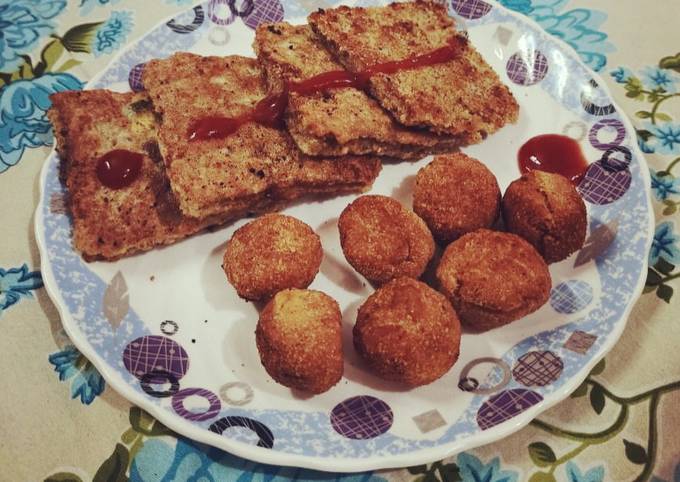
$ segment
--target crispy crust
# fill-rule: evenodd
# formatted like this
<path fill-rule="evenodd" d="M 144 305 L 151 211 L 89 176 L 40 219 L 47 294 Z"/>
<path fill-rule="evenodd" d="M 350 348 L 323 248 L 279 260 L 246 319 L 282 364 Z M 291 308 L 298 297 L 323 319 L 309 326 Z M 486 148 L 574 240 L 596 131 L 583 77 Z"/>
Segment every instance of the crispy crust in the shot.
<path fill-rule="evenodd" d="M 287 387 L 316 394 L 327 391 L 341 379 L 343 372 L 342 329 L 341 331 L 342 318 L 339 306 L 335 300 L 320 291 L 292 289 L 278 292 L 262 311 L 256 329 L 256 342 L 262 365 L 270 376 L 279 383 Z"/>
<path fill-rule="evenodd" d="M 388 74 L 374 75 L 370 81 L 370 92 L 400 123 L 410 126 L 426 127 L 435 132 L 456 135 L 466 134 L 466 143 L 478 142 L 507 123 L 516 121 L 519 107 L 507 86 L 503 85 L 498 76 L 466 39 L 455 31 L 453 20 L 448 16 L 445 6 L 439 3 L 420 0 L 415 2 L 393 3 L 385 7 L 359 8 L 342 7 L 314 12 L 308 18 L 310 25 L 323 40 L 326 46 L 349 71 L 358 72 L 378 63 L 400 60 L 429 52 L 449 44 L 461 45 L 461 55 L 447 63 Z"/>
<path fill-rule="evenodd" d="M 444 375 L 458 359 L 461 335 L 460 323 L 454 309 L 445 297 L 422 282 L 405 277 L 393 280 L 374 292 L 359 309 L 356 325 L 353 330 L 354 346 L 371 370 L 384 379 L 401 382 L 413 387 L 430 383 Z"/>
<path fill-rule="evenodd" d="M 403 276 L 419 278 L 425 270 L 434 253 L 434 241 L 430 232 L 425 223 L 412 211 L 404 207 L 397 201 L 389 197 L 378 195 L 368 195 L 360 197 L 346 207 L 341 214 L 338 223 L 342 250 L 348 262 L 360 273 L 373 283 L 382 284 L 394 278 Z"/>
<path fill-rule="evenodd" d="M 122 94 L 101 90 L 56 93 L 51 96 L 52 106 L 48 115 L 54 127 L 60 161 L 60 176 L 68 188 L 69 205 L 73 223 L 73 244 L 87 261 L 99 259 L 112 260 L 157 246 L 174 242 L 220 221 L 216 219 L 196 220 L 182 215 L 167 182 L 162 161 L 158 156 L 156 126 L 148 97 L 144 94 Z M 125 149 L 144 154 L 141 174 L 129 187 L 116 190 L 102 185 L 95 174 L 98 157 L 114 149 Z"/>
<path fill-rule="evenodd" d="M 392 117 L 383 110 L 377 102 L 361 90 L 354 88 L 338 88 L 310 95 L 291 93 L 286 114 L 286 124 L 291 135 L 300 149 L 307 154 L 316 155 L 375 154 L 405 159 L 416 159 L 434 153 L 451 151 L 460 145 L 461 137 L 436 135 L 425 131 L 405 128 L 396 123 Z M 270 92 L 281 92 L 288 81 L 301 81 L 323 73 L 345 69 L 328 52 L 308 25 L 292 25 L 283 22 L 261 25 L 257 28 L 254 46 Z"/>
<path fill-rule="evenodd" d="M 491 329 L 509 323 L 535 311 L 548 301 L 551 287 L 551 280 L 547 265 L 541 256 L 527 241 L 513 234 L 493 231 L 486 229 L 480 229 L 465 235 L 453 242 L 446 248 L 436 272 L 439 288 L 451 301 L 462 323 L 469 328 L 480 331 Z"/>
<path fill-rule="evenodd" d="M 490 228 L 499 216 L 501 194 L 496 178 L 484 164 L 462 153 L 438 156 L 430 163 L 418 171 L 413 196 L 413 209 L 427 224 L 438 242 L 445 245 L 466 233 L 481 228 Z"/>
<path fill-rule="evenodd" d="M 570 181 L 561 175 L 532 170 L 511 183 L 504 194 L 502 206 L 505 224 L 508 230 L 524 238 L 534 246 L 549 264 L 561 261 L 580 249 L 584 243 L 587 227 L 587 216 L 585 203 Z"/>
<path fill-rule="evenodd" d="M 203 57 L 187 53 L 178 53 L 167 59 L 149 61 L 144 72 L 144 82 L 161 122 L 159 142 L 172 188 L 179 200 L 180 208 L 185 214 L 197 217 L 221 214 L 232 209 L 234 204 L 248 205 L 260 210 L 312 193 L 327 194 L 365 189 L 370 186 L 380 170 L 380 162 L 377 158 L 349 156 L 338 159 L 311 159 L 299 152 L 287 132 L 249 122 L 225 139 L 189 142 L 187 133 L 192 122 L 203 117 L 213 115 L 235 117 L 251 110 L 258 101 L 265 97 L 266 91 L 256 59 L 237 56 L 221 57 Z"/>
<path fill-rule="evenodd" d="M 228 279 L 242 298 L 249 300 L 257 300 L 268 299 L 278 291 L 289 288 L 305 288 L 310 285 L 319 270 L 323 255 L 320 238 L 309 226 L 296 218 L 279 214 L 268 214 L 248 223 L 237 230 L 227 244 L 223 262 L 223 267 Z"/>

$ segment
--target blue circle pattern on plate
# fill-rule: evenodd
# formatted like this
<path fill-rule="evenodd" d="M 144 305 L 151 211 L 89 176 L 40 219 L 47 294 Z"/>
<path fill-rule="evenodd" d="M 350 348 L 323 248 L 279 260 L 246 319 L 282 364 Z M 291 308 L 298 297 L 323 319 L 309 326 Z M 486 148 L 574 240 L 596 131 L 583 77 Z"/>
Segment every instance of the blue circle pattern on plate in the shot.
<path fill-rule="evenodd" d="M 592 204 L 589 209 L 591 228 L 617 219 L 619 228 L 617 237 L 604 258 L 595 261 L 601 284 L 600 302 L 580 319 L 524 339 L 503 355 L 502 359 L 510 365 L 525 353 L 534 350 L 550 350 L 564 361 L 564 373 L 555 383 L 536 388 L 523 406 L 530 407 L 536 401 L 559 389 L 588 363 L 620 320 L 642 275 L 648 240 L 638 232 L 648 226 L 651 218 L 640 160 L 634 154 L 627 167 L 631 175 L 630 184 L 624 195 L 611 204 Z M 122 380 L 158 409 L 173 412 L 162 400 L 145 394 L 137 378 L 126 370 L 120 356 L 131 340 L 153 334 L 132 308 L 125 317 L 126 336 L 115 336 L 99 304 L 107 284 L 88 269 L 71 245 L 69 218 L 64 213 L 50 212 L 47 200 L 64 191 L 58 179 L 57 156 L 49 158 L 41 206 L 50 267 L 61 297 L 70 314 L 70 322 L 108 367 L 109 374 Z M 358 458 L 394 455 L 450 443 L 483 430 L 478 421 L 478 412 L 492 399 L 485 395 L 475 395 L 462 415 L 436 439 L 422 440 L 404 438 L 388 432 L 367 440 L 350 440 L 340 436 L 332 427 L 328 413 L 266 409 L 221 408 L 212 419 L 190 422 L 206 431 L 221 420 L 254 421 L 268 429 L 276 439 L 276 451 L 312 456 Z M 561 54 L 560 63 L 551 63 L 556 42 L 550 36 L 505 11 L 494 8 L 477 20 L 468 20 L 469 26 L 503 23 L 533 37 L 535 48 L 546 54 L 550 66 L 544 79 L 532 88 L 541 88 L 588 125 L 601 121 L 603 111 L 609 119 L 622 120 L 616 111 L 583 110 L 579 89 L 562 89 L 565 77 L 568 85 L 585 85 L 590 79 L 590 73 L 569 55 Z M 102 88 L 127 79 L 131 68 L 152 58 L 165 56 L 176 50 L 188 50 L 202 37 L 208 21 L 192 32 L 178 35 L 164 24 L 151 32 L 130 50 L 121 55 L 91 87 Z M 568 349 L 569 340 L 577 333 L 588 337 L 587 348 L 577 351 Z M 194 17 L 193 9 L 176 18 L 178 24 L 190 23 Z M 517 395 L 522 388 L 513 379 L 503 392 Z M 634 152 L 634 140 L 627 134 L 621 145 Z M 252 443 L 236 431 L 229 435 L 233 440 Z M 309 436 L 300 437 L 302 431 Z"/>
<path fill-rule="evenodd" d="M 591 303 L 593 298 L 593 290 L 589 283 L 579 280 L 568 280 L 557 285 L 551 290 L 550 299 L 550 303 L 554 310 L 560 313 L 569 314 L 575 313 L 583 309 Z"/>

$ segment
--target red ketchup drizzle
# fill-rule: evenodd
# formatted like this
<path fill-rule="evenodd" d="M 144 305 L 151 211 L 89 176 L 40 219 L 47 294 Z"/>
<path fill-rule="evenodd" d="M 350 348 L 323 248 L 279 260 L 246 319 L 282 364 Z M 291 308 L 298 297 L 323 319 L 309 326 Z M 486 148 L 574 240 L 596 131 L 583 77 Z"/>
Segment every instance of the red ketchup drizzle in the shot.
<path fill-rule="evenodd" d="M 268 96 L 258 102 L 252 111 L 233 118 L 217 116 L 210 116 L 202 118 L 192 124 L 189 130 L 189 140 L 193 141 L 197 140 L 218 139 L 224 138 L 236 132 L 240 126 L 248 122 L 255 122 L 269 127 L 278 128 L 283 128 L 283 114 L 287 106 L 288 96 L 286 90 L 282 93 Z"/>
<path fill-rule="evenodd" d="M 518 162 L 521 173 L 525 173 L 534 170 L 539 170 L 563 175 L 576 185 L 580 183 L 588 167 L 588 162 L 585 158 L 577 141 L 567 136 L 555 134 L 544 134 L 532 138 L 522 145 L 518 152 Z"/>
<path fill-rule="evenodd" d="M 143 155 L 138 153 L 122 149 L 117 149 L 108 152 L 98 159 L 96 167 L 96 173 L 99 180 L 103 185 L 112 189 L 120 189 L 128 186 L 137 179 L 140 173 L 143 162 Z"/>
<path fill-rule="evenodd" d="M 346 88 L 351 87 L 364 90 L 368 89 L 370 78 L 377 74 L 393 74 L 403 70 L 408 70 L 447 62 L 457 57 L 461 51 L 467 44 L 467 38 L 456 36 L 450 44 L 425 54 L 413 56 L 403 60 L 386 62 L 374 65 L 361 72 L 355 73 L 342 70 L 326 72 L 299 82 L 288 82 L 283 92 L 266 97 L 259 102 L 252 111 L 233 118 L 214 116 L 206 117 L 193 122 L 188 133 L 189 141 L 224 138 L 232 134 L 243 124 L 249 122 L 255 122 L 270 127 L 283 128 L 283 117 L 288 101 L 288 93 L 293 92 L 305 95 L 309 95 L 332 88 Z"/>

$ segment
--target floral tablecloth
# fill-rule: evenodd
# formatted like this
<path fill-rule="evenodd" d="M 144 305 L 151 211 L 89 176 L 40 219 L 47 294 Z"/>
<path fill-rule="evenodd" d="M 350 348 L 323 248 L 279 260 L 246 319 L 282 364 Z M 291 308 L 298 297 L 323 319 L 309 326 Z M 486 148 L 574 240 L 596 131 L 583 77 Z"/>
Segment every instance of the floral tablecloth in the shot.
<path fill-rule="evenodd" d="M 176 435 L 108 388 L 101 376 L 67 339 L 56 311 L 42 287 L 36 243 L 33 234 L 33 214 L 38 198 L 38 174 L 54 140 L 45 115 L 51 92 L 80 88 L 122 48 L 161 20 L 190 7 L 192 0 L 0 0 L 0 242 L 0 359 L 3 373 L 0 377 L 0 480 L 107 480 L 186 480 L 315 479 L 434 481 L 536 482 L 661 481 L 680 481 L 680 295 L 674 294 L 680 275 L 680 164 L 680 2 L 674 0 L 637 1 L 633 0 L 502 0 L 503 5 L 531 17 L 549 32 L 568 42 L 591 67 L 602 74 L 619 104 L 632 119 L 650 167 L 656 226 L 645 293 L 636 305 L 621 341 L 572 396 L 511 437 L 430 465 L 370 473 L 343 475 L 258 465 Z"/>

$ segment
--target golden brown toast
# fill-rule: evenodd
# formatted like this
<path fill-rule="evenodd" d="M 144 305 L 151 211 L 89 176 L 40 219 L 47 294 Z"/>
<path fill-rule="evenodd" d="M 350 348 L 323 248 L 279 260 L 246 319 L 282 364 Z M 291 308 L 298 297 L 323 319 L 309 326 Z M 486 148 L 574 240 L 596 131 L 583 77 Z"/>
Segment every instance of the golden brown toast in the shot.
<path fill-rule="evenodd" d="M 401 126 L 373 99 L 360 89 L 351 87 L 331 89 L 308 95 L 291 92 L 286 113 L 286 127 L 300 149 L 310 155 L 376 154 L 405 159 L 417 159 L 433 153 L 453 150 L 461 144 L 460 137 L 439 135 Z M 283 90 L 285 83 L 302 81 L 323 73 L 344 70 L 343 66 L 334 59 L 308 25 L 291 25 L 285 22 L 258 25 L 253 46 L 265 75 L 267 86 L 270 92 L 279 92 Z"/>
<path fill-rule="evenodd" d="M 187 215 L 200 218 L 225 213 L 236 203 L 259 210 L 312 193 L 327 194 L 364 189 L 370 186 L 382 167 L 377 157 L 347 156 L 335 159 L 315 159 L 302 154 L 286 131 L 248 122 L 227 138 L 191 141 L 188 134 L 192 124 L 197 120 L 210 116 L 235 117 L 248 113 L 267 93 L 257 60 L 240 56 L 218 57 L 204 57 L 187 53 L 177 53 L 167 59 L 148 62 L 144 72 L 144 83 L 160 118 L 159 143 L 172 189 L 177 196 L 181 210 Z"/>
<path fill-rule="evenodd" d="M 60 174 L 68 189 L 68 198 L 73 224 L 73 243 L 86 260 L 104 259 L 111 260 L 156 246 L 171 243 L 194 233 L 211 224 L 210 220 L 201 221 L 184 217 L 180 211 L 165 176 L 163 163 L 158 154 L 156 124 L 150 101 L 145 94 L 115 93 L 103 90 L 63 92 L 51 95 L 52 107 L 47 113 L 54 127 L 60 161 Z M 144 155 L 140 174 L 132 184 L 123 189 L 111 189 L 100 182 L 96 173 L 97 161 L 101 156 L 114 149 L 125 149 Z"/>
<path fill-rule="evenodd" d="M 517 120 L 519 107 L 507 86 L 503 85 L 498 76 L 466 39 L 456 32 L 453 19 L 448 16 L 445 5 L 430 1 L 418 0 L 414 2 L 394 3 L 385 7 L 357 8 L 342 7 L 314 12 L 308 18 L 311 27 L 322 39 L 325 45 L 349 71 L 357 73 L 377 64 L 423 55 L 450 44 L 461 45 L 460 55 L 444 63 L 389 74 L 379 73 L 370 77 L 369 92 L 402 124 L 427 128 L 435 132 L 456 135 L 470 133 L 470 142 L 479 141 L 505 124 Z"/>

